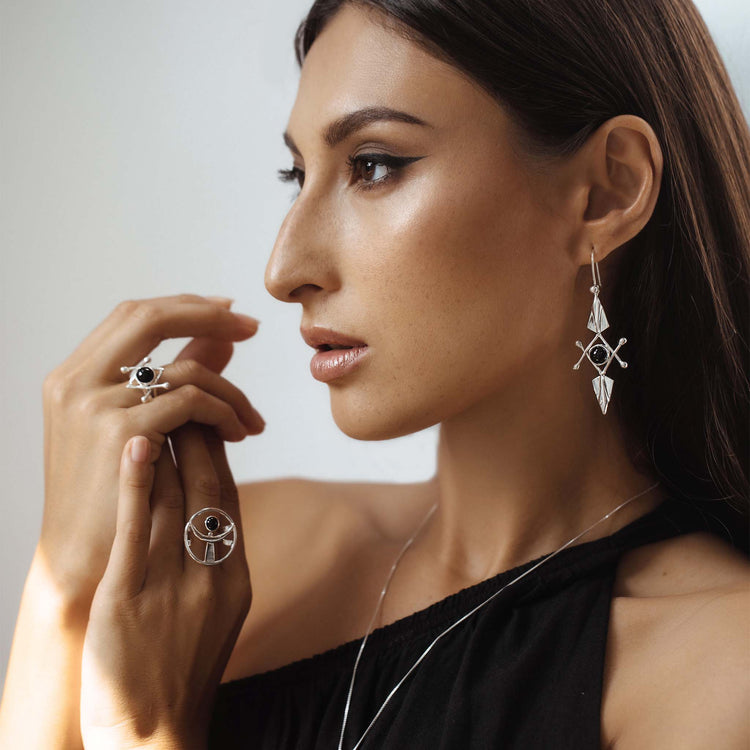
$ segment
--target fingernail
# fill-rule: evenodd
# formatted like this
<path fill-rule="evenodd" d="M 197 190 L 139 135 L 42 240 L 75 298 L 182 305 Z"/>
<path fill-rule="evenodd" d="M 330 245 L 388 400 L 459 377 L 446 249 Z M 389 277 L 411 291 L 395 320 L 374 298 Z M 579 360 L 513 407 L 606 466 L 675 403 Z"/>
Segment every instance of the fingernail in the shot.
<path fill-rule="evenodd" d="M 205 299 L 229 308 L 231 307 L 235 300 L 231 298 L 224 297 L 218 296 L 205 296 Z"/>
<path fill-rule="evenodd" d="M 148 460 L 150 453 L 150 441 L 145 437 L 139 436 L 132 439 L 131 443 L 130 452 L 132 461 L 136 463 L 144 463 Z"/>

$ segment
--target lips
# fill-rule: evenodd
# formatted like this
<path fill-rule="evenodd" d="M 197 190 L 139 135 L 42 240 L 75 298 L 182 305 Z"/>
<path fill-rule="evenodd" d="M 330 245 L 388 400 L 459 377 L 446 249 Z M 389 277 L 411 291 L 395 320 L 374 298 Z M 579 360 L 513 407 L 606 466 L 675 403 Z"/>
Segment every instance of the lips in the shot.
<path fill-rule="evenodd" d="M 300 331 L 303 338 L 308 345 L 320 351 L 328 351 L 334 349 L 349 349 L 367 346 L 365 342 L 353 336 L 338 332 L 332 329 L 319 326 L 301 327 Z"/>

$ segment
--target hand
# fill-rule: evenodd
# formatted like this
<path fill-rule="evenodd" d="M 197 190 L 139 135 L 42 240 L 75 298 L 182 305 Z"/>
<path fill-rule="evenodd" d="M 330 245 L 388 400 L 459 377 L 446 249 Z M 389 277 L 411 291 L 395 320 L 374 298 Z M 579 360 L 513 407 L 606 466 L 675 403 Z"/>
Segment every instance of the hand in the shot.
<path fill-rule="evenodd" d="M 84 340 L 70 357 L 46 378 L 44 388 L 45 452 L 45 505 L 37 557 L 63 597 L 86 613 L 104 570 L 114 535 L 119 461 L 123 446 L 134 434 L 148 437 L 155 457 L 161 450 L 167 433 L 190 421 L 214 426 L 223 440 L 238 441 L 263 430 L 262 418 L 239 389 L 218 375 L 231 356 L 232 342 L 249 339 L 257 329 L 257 321 L 228 311 L 227 303 L 193 295 L 124 302 Z M 170 382 L 171 388 L 145 404 L 140 403 L 140 391 L 127 390 L 120 366 L 135 364 L 166 338 L 195 336 L 173 364 L 167 365 L 161 380 Z"/>
<path fill-rule="evenodd" d="M 168 450 L 161 452 L 154 472 L 148 440 L 138 437 L 129 442 L 122 453 L 115 537 L 107 567 L 93 599 L 84 642 L 81 677 L 81 736 L 86 750 L 145 747 L 204 748 L 215 693 L 251 603 L 252 595 L 242 536 L 239 502 L 222 443 L 212 429 L 188 424 L 181 432 L 204 432 L 203 439 L 182 439 L 182 454 L 176 451 L 177 469 Z M 237 541 L 227 560 L 213 566 L 201 565 L 190 558 L 183 545 L 184 521 L 204 506 L 204 498 L 190 490 L 215 473 L 222 491 L 217 505 L 235 521 Z"/>

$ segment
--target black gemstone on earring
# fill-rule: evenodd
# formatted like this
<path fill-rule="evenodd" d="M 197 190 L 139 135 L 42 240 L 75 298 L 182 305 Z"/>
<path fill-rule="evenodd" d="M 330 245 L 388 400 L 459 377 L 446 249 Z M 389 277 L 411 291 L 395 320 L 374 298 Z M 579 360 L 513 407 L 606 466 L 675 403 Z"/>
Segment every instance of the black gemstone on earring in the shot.
<path fill-rule="evenodd" d="M 590 351 L 590 358 L 593 363 L 597 365 L 601 365 L 607 360 L 608 356 L 607 350 L 604 346 L 600 345 L 595 345 Z"/>
<path fill-rule="evenodd" d="M 136 377 L 138 381 L 142 384 L 147 384 L 153 381 L 155 376 L 154 372 L 151 368 L 147 367 L 141 367 L 136 373 Z"/>
<path fill-rule="evenodd" d="M 205 521 L 205 525 L 208 530 L 212 532 L 217 530 L 219 526 L 219 520 L 214 516 L 209 516 Z"/>

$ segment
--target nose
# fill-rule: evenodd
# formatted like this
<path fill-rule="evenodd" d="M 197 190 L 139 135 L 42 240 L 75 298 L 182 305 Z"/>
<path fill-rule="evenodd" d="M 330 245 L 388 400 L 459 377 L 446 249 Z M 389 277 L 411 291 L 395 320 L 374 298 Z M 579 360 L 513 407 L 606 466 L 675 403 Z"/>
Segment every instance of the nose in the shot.
<path fill-rule="evenodd" d="M 306 295 L 318 293 L 322 290 L 331 290 L 335 283 L 333 256 L 330 249 L 333 243 L 332 230 L 335 225 L 330 216 L 330 209 L 309 193 L 304 197 L 300 194 L 282 222 L 270 257 L 265 270 L 264 281 L 266 288 L 273 297 L 285 302 L 303 302 Z"/>

